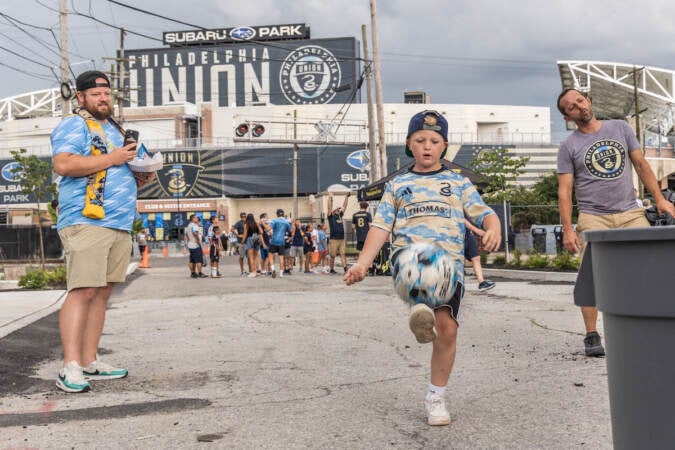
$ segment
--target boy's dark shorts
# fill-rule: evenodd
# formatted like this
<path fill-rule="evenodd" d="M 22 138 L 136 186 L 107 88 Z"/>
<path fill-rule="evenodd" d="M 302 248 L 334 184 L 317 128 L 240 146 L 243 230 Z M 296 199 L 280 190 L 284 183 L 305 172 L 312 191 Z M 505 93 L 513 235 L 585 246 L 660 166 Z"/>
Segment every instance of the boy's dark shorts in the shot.
<path fill-rule="evenodd" d="M 464 254 L 466 260 L 470 260 L 480 255 L 480 254 L 476 240 L 473 234 L 467 232 L 465 235 Z"/>
<path fill-rule="evenodd" d="M 210 263 L 219 262 L 220 256 L 220 252 L 217 250 L 215 245 L 211 245 L 210 248 Z"/>
<path fill-rule="evenodd" d="M 459 326 L 459 311 L 462 298 L 463 298 L 464 290 L 463 284 L 458 282 L 456 286 L 456 289 L 454 294 L 450 301 L 443 305 L 439 306 L 433 309 L 448 308 L 451 316 Z"/>
<path fill-rule="evenodd" d="M 357 241 L 356 247 L 357 251 L 361 251 L 363 248 L 365 241 Z"/>
<path fill-rule="evenodd" d="M 274 245 L 270 244 L 269 249 L 269 253 L 273 254 L 276 253 L 282 256 L 284 256 L 284 253 L 285 247 L 283 246 Z"/>
<path fill-rule="evenodd" d="M 199 248 L 192 249 L 188 249 L 189 251 L 189 262 L 193 264 L 203 264 L 203 251 L 201 247 L 197 247 Z"/>

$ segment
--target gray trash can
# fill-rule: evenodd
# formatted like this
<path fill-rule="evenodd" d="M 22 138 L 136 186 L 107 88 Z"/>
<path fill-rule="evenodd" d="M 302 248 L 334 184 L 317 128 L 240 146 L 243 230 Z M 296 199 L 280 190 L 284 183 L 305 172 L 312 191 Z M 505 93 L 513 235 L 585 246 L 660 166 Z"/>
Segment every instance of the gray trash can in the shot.
<path fill-rule="evenodd" d="M 675 226 L 588 231 L 583 234 L 592 249 L 591 263 L 596 305 L 604 315 L 609 393 L 614 449 L 672 449 L 675 445 L 675 286 L 674 280 L 675 246 Z"/>
<path fill-rule="evenodd" d="M 533 239 L 533 248 L 538 252 L 542 254 L 546 254 L 546 236 L 547 232 L 546 228 L 540 227 L 532 227 L 531 231 Z"/>

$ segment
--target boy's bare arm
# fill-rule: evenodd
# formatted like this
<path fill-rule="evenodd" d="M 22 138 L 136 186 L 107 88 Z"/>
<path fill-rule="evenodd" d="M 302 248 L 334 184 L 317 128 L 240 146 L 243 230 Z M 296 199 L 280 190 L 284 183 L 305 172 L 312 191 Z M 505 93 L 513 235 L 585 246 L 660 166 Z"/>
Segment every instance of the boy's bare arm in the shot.
<path fill-rule="evenodd" d="M 371 265 L 376 256 L 386 241 L 389 236 L 389 232 L 377 227 L 371 227 L 368 234 L 362 250 L 356 263 L 350 267 L 348 271 L 343 278 L 346 284 L 349 285 L 361 281 L 365 278 L 368 269 Z"/>
<path fill-rule="evenodd" d="M 468 219 L 464 219 L 466 227 L 473 233 L 481 237 L 484 233 L 484 231 L 474 225 Z"/>
<path fill-rule="evenodd" d="M 489 214 L 483 221 L 483 228 L 485 232 L 481 239 L 484 249 L 491 252 L 497 250 L 501 243 L 501 225 L 499 219 L 496 214 Z"/>

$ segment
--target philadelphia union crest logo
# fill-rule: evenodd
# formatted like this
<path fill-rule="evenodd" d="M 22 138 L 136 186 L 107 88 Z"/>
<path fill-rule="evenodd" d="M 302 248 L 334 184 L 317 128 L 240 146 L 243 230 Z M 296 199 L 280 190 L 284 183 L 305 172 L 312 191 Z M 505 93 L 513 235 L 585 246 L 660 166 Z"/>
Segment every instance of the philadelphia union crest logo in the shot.
<path fill-rule="evenodd" d="M 586 152 L 584 162 L 589 173 L 595 177 L 603 179 L 613 179 L 622 175 L 624 171 L 626 162 L 626 153 L 622 143 L 608 139 L 595 142 Z"/>
<path fill-rule="evenodd" d="M 329 50 L 317 45 L 308 45 L 297 48 L 285 58 L 280 71 L 280 84 L 284 95 L 291 104 L 321 104 L 329 102 L 335 95 L 335 89 L 340 85 L 341 77 L 340 65 L 335 57 Z"/>

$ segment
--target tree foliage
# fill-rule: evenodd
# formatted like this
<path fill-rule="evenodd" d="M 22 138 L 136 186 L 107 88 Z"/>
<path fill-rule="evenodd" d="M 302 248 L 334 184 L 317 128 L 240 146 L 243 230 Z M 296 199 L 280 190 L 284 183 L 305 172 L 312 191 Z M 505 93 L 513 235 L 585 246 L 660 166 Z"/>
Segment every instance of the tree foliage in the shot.
<path fill-rule="evenodd" d="M 560 220 L 558 204 L 558 179 L 555 170 L 549 173 L 541 176 L 536 183 L 528 187 L 519 186 L 516 190 L 513 191 L 510 199 L 512 208 L 512 220 L 514 228 L 523 230 L 528 229 L 535 224 L 559 224 Z M 573 196 L 573 202 L 576 203 L 576 201 Z"/>
<path fill-rule="evenodd" d="M 518 189 L 516 183 L 517 177 L 521 175 L 525 172 L 524 168 L 529 161 L 530 157 L 520 156 L 516 156 L 509 154 L 511 149 L 505 148 L 495 148 L 493 149 L 484 149 L 478 154 L 470 164 L 471 169 L 484 176 L 487 182 L 487 186 L 484 190 L 484 196 L 486 200 L 491 202 L 510 201 L 512 194 Z"/>

